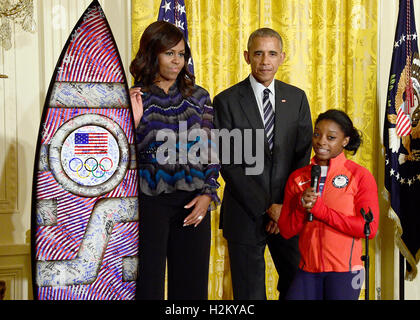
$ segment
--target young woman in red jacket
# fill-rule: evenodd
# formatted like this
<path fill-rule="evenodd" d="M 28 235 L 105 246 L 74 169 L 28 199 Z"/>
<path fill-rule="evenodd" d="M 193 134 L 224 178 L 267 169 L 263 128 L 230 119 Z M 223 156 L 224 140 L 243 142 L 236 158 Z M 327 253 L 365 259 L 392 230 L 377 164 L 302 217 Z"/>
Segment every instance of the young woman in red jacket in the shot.
<path fill-rule="evenodd" d="M 301 259 L 298 272 L 285 299 L 302 300 L 331 300 L 335 299 L 346 300 L 358 299 L 364 276 L 363 264 L 361 260 L 362 252 L 362 238 L 364 238 L 364 219 L 361 213 L 362 207 L 367 213 L 370 209 L 375 217 L 371 225 L 371 239 L 376 235 L 379 219 L 379 208 L 376 181 L 368 170 L 345 157 L 343 150 L 356 152 L 361 143 L 361 136 L 346 113 L 338 110 L 329 110 L 319 115 L 316 121 L 312 141 L 315 156 L 309 165 L 293 172 L 287 182 L 283 206 L 279 217 L 271 217 L 278 220 L 278 226 L 283 237 L 289 238 L 298 234 Z M 311 187 L 311 167 L 316 164 L 321 166 L 321 176 L 318 191 Z M 309 213 L 313 215 L 313 221 L 308 220 Z"/>

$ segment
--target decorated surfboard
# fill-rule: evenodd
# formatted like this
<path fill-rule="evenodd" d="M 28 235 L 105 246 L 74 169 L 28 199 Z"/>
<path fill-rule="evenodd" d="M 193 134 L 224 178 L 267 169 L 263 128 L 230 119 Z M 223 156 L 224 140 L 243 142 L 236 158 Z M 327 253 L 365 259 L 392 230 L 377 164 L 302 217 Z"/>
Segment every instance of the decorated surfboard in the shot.
<path fill-rule="evenodd" d="M 134 136 L 134 124 L 126 79 L 118 49 L 103 11 L 99 3 L 95 0 L 86 10 L 74 28 L 65 46 L 55 69 L 46 98 L 41 122 L 35 161 L 32 203 L 32 266 L 34 298 L 40 300 L 134 300 L 137 274 L 138 234 L 138 177 L 136 162 Z"/>

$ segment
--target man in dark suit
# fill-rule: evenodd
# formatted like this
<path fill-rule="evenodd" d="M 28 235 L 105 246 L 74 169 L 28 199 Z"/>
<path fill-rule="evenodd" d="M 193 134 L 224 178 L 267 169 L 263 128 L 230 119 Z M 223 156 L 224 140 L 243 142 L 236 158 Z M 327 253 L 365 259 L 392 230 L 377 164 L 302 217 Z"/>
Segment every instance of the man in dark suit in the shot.
<path fill-rule="evenodd" d="M 252 141 L 243 141 L 243 145 L 251 143 L 254 154 L 258 144 L 264 144 L 264 155 L 255 154 L 257 161 L 263 161 L 259 165 L 262 169 L 262 173 L 252 174 L 250 164 L 233 162 L 234 155 L 247 149 L 240 145 L 231 142 L 231 152 L 230 163 L 222 163 L 221 172 L 225 185 L 221 211 L 221 225 L 224 237 L 227 239 L 231 269 L 234 299 L 266 299 L 264 251 L 267 243 L 279 276 L 278 288 L 281 300 L 287 291 L 297 269 L 300 257 L 297 237 L 285 241 L 278 232 L 277 224 L 266 214 L 270 211 L 279 213 L 282 205 L 284 188 L 288 177 L 292 171 L 309 163 L 311 148 L 312 126 L 310 110 L 305 92 L 298 88 L 274 79 L 277 69 L 284 62 L 285 54 L 282 50 L 282 39 L 276 31 L 268 28 L 261 28 L 252 33 L 248 42 L 248 50 L 244 52 L 245 61 L 251 66 L 251 75 L 241 82 L 215 96 L 213 104 L 215 112 L 215 127 L 221 129 L 245 131 L 251 129 L 253 133 Z M 258 140 L 258 134 L 262 129 L 264 134 Z"/>

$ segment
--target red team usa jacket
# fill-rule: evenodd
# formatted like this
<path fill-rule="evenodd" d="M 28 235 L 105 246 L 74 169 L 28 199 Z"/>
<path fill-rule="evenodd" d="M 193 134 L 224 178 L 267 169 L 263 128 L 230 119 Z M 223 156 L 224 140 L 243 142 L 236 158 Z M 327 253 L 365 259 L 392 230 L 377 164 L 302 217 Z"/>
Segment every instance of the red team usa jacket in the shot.
<path fill-rule="evenodd" d="M 322 195 L 318 197 L 312 211 L 314 218 L 312 222 L 308 222 L 308 214 L 302 205 L 301 198 L 303 191 L 310 186 L 312 164 L 316 164 L 314 157 L 311 164 L 295 171 L 290 176 L 286 185 L 284 201 L 280 217 L 278 223 L 280 231 L 283 237 L 288 238 L 299 234 L 299 249 L 301 254 L 300 269 L 309 272 L 346 272 L 361 269 L 363 265 L 361 260 L 362 252 L 362 242 L 360 238 L 364 238 L 364 219 L 359 209 L 363 208 L 367 213 L 370 207 L 374 217 L 371 227 L 370 239 L 374 237 L 377 231 L 379 220 L 379 211 L 377 187 L 374 177 L 368 170 L 345 157 L 344 153 L 331 159 Z"/>

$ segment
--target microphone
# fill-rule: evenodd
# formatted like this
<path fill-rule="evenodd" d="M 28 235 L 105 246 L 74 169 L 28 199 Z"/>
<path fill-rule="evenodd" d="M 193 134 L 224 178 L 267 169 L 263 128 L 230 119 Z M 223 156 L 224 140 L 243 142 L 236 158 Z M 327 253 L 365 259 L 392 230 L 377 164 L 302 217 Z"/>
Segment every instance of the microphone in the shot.
<path fill-rule="evenodd" d="M 320 177 L 321 173 L 321 167 L 318 165 L 313 165 L 311 169 L 311 187 L 314 188 L 315 192 L 317 192 Z M 313 215 L 314 214 L 310 213 L 308 215 L 308 221 L 313 221 Z"/>

